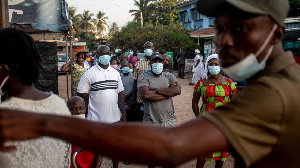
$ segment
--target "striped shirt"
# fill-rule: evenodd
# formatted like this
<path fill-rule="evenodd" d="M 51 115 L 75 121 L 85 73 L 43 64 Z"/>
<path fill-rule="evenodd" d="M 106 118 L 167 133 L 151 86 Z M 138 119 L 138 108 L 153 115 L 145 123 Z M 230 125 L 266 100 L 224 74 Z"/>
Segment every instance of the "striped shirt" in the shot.
<path fill-rule="evenodd" d="M 133 76 L 134 80 L 137 80 L 139 76 L 145 72 L 146 70 L 151 69 L 150 64 L 150 60 L 148 60 L 144 58 L 137 62 L 134 72 Z"/>
<path fill-rule="evenodd" d="M 107 69 L 103 69 L 98 65 L 92 67 L 83 74 L 78 85 L 77 90 L 78 93 L 85 93 L 89 94 L 88 115 L 86 119 L 99 122 L 112 123 L 120 121 L 121 113 L 118 106 L 118 93 L 122 92 L 124 89 L 120 75 L 118 71 L 109 66 Z"/>

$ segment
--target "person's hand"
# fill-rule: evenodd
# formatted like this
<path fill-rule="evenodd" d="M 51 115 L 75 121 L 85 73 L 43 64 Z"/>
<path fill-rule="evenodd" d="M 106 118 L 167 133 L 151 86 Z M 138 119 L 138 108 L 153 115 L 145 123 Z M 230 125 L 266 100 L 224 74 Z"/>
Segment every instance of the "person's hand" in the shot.
<path fill-rule="evenodd" d="M 0 150 L 3 151 L 8 151 L 15 150 L 16 148 L 12 146 L 8 147 L 4 146 L 4 142 L 10 141 L 31 139 L 41 137 L 39 129 L 43 128 L 44 122 L 44 116 L 42 115 L 31 113 L 12 110 L 7 110 L 3 109 L 1 110 L 0 111 Z"/>
<path fill-rule="evenodd" d="M 75 64 L 75 61 L 76 63 L 77 57 L 73 57 L 72 60 Z"/>
<path fill-rule="evenodd" d="M 178 84 L 174 83 L 172 83 L 170 84 L 171 88 L 172 86 L 176 86 Z"/>
<path fill-rule="evenodd" d="M 120 117 L 120 122 L 126 122 L 127 121 L 126 116 L 126 112 L 123 112 L 121 118 Z"/>

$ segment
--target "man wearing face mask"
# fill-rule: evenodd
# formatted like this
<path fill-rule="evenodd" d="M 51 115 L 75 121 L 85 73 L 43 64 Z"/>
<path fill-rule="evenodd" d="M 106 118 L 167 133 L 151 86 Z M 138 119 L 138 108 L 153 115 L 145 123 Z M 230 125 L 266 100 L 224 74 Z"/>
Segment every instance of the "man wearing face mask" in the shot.
<path fill-rule="evenodd" d="M 150 69 L 150 64 L 149 64 L 151 56 L 152 55 L 154 50 L 154 46 L 152 42 L 147 41 L 144 45 L 144 50 L 145 56 L 144 58 L 139 60 L 136 64 L 136 66 L 133 73 L 133 77 L 135 81 L 135 84 L 137 84 L 138 77 L 142 74 L 146 72 L 146 71 Z M 138 108 L 139 110 L 143 103 L 143 101 L 140 97 L 140 96 L 136 89 L 136 92 L 134 93 L 134 97 L 136 97 L 136 100 L 138 104 Z M 141 110 L 141 117 L 143 114 L 143 110 Z"/>
<path fill-rule="evenodd" d="M 216 31 L 214 41 L 219 51 L 220 60 L 223 65 L 223 69 L 231 78 L 239 80 L 247 79 L 247 86 L 225 105 L 217 108 L 194 120 L 175 128 L 166 129 L 139 125 L 127 124 L 112 125 L 88 123 L 80 130 L 72 130 L 74 124 L 79 125 L 84 123 L 84 121 L 53 115 L 30 114 L 18 111 L 2 111 L 0 119 L 2 141 L 7 139 L 20 140 L 35 138 L 41 136 L 51 136 L 79 144 L 83 144 L 85 148 L 91 149 L 117 159 L 131 162 L 135 161 L 141 164 L 153 164 L 168 167 L 176 167 L 200 155 L 222 150 L 229 150 L 236 159 L 235 164 L 239 167 L 264 168 L 300 168 L 299 153 L 300 130 L 299 126 L 300 116 L 299 112 L 300 108 L 300 67 L 296 63 L 291 52 L 284 52 L 281 41 L 284 35 L 284 21 L 289 10 L 289 0 L 218 0 L 212 1 L 198 0 L 197 9 L 201 14 L 215 17 L 214 27 Z M 88 135 L 96 135 L 92 140 Z M 38 127 L 42 122 L 45 127 Z M 248 75 L 243 75 L 246 71 Z M 99 141 L 104 142 L 99 145 Z"/>
<path fill-rule="evenodd" d="M 133 94 L 136 87 L 135 83 L 134 82 L 133 75 L 130 68 L 130 64 L 127 60 L 121 62 L 121 77 L 124 88 L 123 94 L 124 94 L 126 114 L 127 116 L 127 121 L 138 121 L 138 112 L 135 111 L 134 106 L 136 103 L 136 101 L 134 99 Z"/>
<path fill-rule="evenodd" d="M 176 77 L 172 74 L 167 72 L 163 73 L 163 66 L 164 60 L 162 54 L 156 53 L 151 56 L 150 66 L 151 64 L 151 73 L 145 73 L 140 76 L 137 84 L 138 90 L 145 104 L 143 122 L 152 124 L 164 127 L 172 127 L 176 125 L 176 118 L 174 114 L 174 108 L 173 104 L 172 97 L 179 95 L 181 92 L 181 87 L 177 82 Z"/>
<path fill-rule="evenodd" d="M 97 55 L 99 56 L 99 60 L 98 64 L 94 66 L 84 73 L 81 78 L 77 88 L 78 96 L 82 97 L 88 104 L 88 111 L 87 120 L 98 122 L 107 123 L 126 122 L 126 117 L 125 104 L 123 92 L 124 88 L 122 82 L 119 72 L 110 66 L 110 62 L 111 58 L 109 54 L 110 48 L 104 45 L 100 45 L 97 50 Z M 97 166 L 100 166 L 102 162 L 102 156 L 98 156 Z M 119 162 L 113 161 L 114 165 L 117 166 Z"/>

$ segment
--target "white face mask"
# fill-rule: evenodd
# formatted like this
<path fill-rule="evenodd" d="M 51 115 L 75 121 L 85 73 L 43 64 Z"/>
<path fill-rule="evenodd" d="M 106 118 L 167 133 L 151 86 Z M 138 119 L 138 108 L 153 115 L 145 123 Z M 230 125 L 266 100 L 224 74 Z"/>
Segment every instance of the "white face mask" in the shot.
<path fill-rule="evenodd" d="M 72 117 L 79 118 L 80 119 L 84 119 L 85 120 L 86 119 L 85 114 L 80 114 L 78 115 L 72 115 Z"/>
<path fill-rule="evenodd" d="M 260 48 L 255 54 L 253 53 L 251 53 L 244 58 L 244 59 L 237 63 L 229 67 L 224 68 L 223 66 L 222 69 L 228 76 L 234 80 L 240 81 L 245 80 L 251 77 L 257 73 L 265 68 L 266 64 L 266 62 L 271 53 L 273 49 L 274 45 L 271 45 L 268 51 L 263 60 L 259 63 L 256 57 L 261 53 L 266 46 L 267 44 L 270 40 L 272 36 L 278 25 L 276 24 L 275 24 L 263 44 Z"/>

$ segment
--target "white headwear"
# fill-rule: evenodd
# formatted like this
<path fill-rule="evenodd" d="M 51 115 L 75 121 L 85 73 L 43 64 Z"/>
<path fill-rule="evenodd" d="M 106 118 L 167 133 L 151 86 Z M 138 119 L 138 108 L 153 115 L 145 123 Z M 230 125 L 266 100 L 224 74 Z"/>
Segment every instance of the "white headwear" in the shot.
<path fill-rule="evenodd" d="M 208 69 L 208 62 L 212 59 L 218 59 L 220 62 L 219 57 L 219 55 L 217 54 L 213 54 L 209 56 L 208 56 L 205 63 L 205 71 L 207 75 Z"/>
<path fill-rule="evenodd" d="M 195 53 L 199 54 L 201 52 L 197 49 L 195 49 Z"/>

